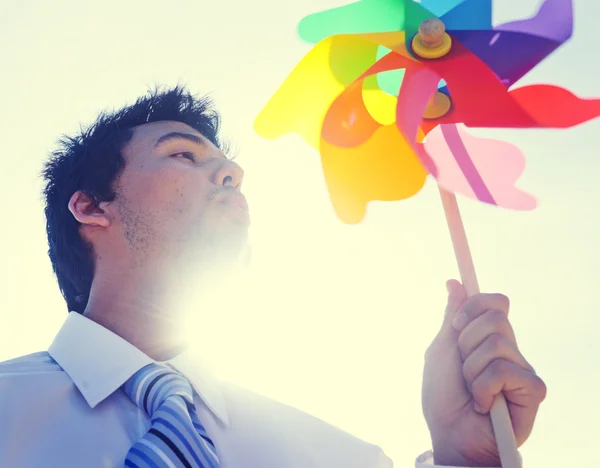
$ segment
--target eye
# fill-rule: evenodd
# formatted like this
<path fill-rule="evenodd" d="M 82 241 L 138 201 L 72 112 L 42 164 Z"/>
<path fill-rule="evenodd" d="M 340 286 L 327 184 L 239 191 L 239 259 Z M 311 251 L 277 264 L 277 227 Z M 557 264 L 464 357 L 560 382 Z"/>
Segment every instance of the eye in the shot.
<path fill-rule="evenodd" d="M 194 154 L 190 152 L 179 152 L 181 153 L 176 153 L 171 156 L 181 156 L 193 162 L 197 161 L 196 160 L 196 158 Z"/>

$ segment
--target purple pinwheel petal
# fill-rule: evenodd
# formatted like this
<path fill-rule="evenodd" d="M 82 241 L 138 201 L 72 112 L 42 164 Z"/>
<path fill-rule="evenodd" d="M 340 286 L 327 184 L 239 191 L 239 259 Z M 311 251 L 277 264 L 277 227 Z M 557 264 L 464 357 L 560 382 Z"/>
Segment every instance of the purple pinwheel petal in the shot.
<path fill-rule="evenodd" d="M 562 44 L 545 38 L 517 32 L 506 32 L 491 30 L 485 31 L 448 31 L 448 33 L 481 59 L 499 78 L 507 87 L 516 82 L 552 52 Z"/>
<path fill-rule="evenodd" d="M 572 0 L 546 0 L 540 8 L 535 16 L 528 19 L 515 21 L 503 24 L 493 28 L 497 31 L 509 31 L 523 33 L 545 38 L 558 43 L 562 44 L 571 37 L 573 30 L 573 5 Z"/>
<path fill-rule="evenodd" d="M 545 0 L 535 16 L 529 19 L 510 22 L 497 26 L 491 31 L 480 30 L 476 31 L 457 30 L 448 32 L 489 66 L 508 87 L 522 77 L 567 40 L 571 37 L 573 30 L 573 9 L 572 0 Z"/>

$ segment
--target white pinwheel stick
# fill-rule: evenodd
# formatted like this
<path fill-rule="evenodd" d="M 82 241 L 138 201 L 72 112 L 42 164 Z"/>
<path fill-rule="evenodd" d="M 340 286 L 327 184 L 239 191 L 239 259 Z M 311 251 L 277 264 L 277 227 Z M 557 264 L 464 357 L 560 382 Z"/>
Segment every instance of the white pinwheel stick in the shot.
<path fill-rule="evenodd" d="M 447 191 L 439 186 L 443 206 L 455 253 L 461 279 L 468 295 L 471 296 L 479 293 L 479 287 L 466 235 L 455 194 Z M 518 468 L 522 466 L 506 401 L 501 392 L 496 397 L 490 411 L 490 415 L 502 466 L 504 468 Z"/>
<path fill-rule="evenodd" d="M 480 292 L 473 262 L 467 238 L 455 194 L 444 189 L 439 187 L 443 206 L 462 282 L 468 295 L 472 296 Z M 506 401 L 501 392 L 496 396 L 490 412 L 491 420 L 501 461 L 502 468 L 521 468 L 522 466 Z M 419 31 L 412 43 L 413 52 L 426 59 L 436 59 L 444 56 L 450 51 L 452 44 L 451 38 L 445 32 L 445 26 L 443 22 L 435 17 L 424 21 L 419 27 Z M 425 112 L 425 118 L 438 118 L 447 113 L 451 106 L 451 99 L 439 92 L 434 95 Z"/>

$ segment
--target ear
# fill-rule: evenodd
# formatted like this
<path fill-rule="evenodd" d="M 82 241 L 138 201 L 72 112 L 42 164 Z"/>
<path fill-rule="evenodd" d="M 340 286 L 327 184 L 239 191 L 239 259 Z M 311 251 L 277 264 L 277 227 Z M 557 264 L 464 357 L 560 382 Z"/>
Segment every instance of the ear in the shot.
<path fill-rule="evenodd" d="M 91 226 L 106 227 L 110 226 L 111 222 L 110 218 L 105 209 L 108 203 L 104 202 L 100 203 L 99 206 L 95 206 L 91 199 L 87 195 L 80 191 L 76 191 L 72 196 L 68 205 L 69 210 L 73 215 L 77 221 L 84 225 Z"/>

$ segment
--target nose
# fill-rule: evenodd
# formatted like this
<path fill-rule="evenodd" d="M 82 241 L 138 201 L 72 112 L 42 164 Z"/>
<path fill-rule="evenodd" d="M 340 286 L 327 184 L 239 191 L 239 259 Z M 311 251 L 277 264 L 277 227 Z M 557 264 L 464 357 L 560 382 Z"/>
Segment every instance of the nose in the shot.
<path fill-rule="evenodd" d="M 215 172 L 213 181 L 216 185 L 232 187 L 239 190 L 243 181 L 244 173 L 243 169 L 236 163 L 230 160 L 224 160 Z"/>

